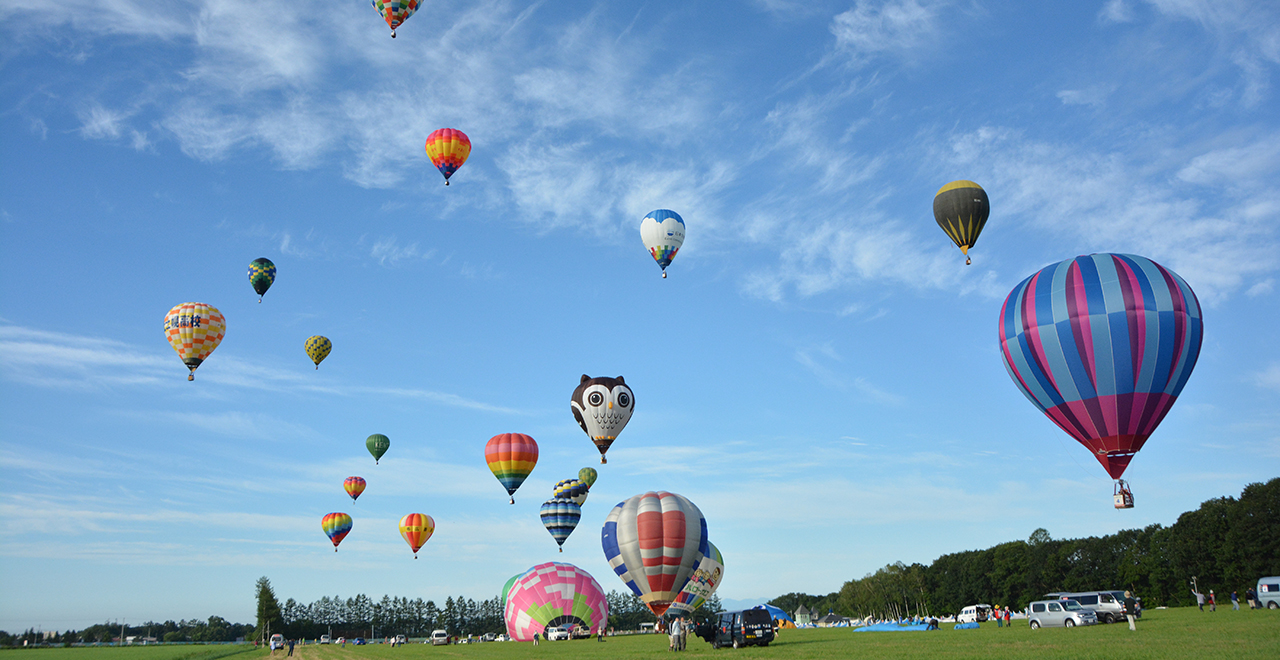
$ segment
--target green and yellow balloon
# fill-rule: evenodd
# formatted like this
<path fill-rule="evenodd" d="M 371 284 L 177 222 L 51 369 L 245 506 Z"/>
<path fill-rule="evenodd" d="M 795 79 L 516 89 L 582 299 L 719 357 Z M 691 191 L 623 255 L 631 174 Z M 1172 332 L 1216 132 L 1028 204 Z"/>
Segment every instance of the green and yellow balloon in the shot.
<path fill-rule="evenodd" d="M 966 265 L 971 263 L 967 250 L 974 246 L 988 218 L 990 210 L 989 199 L 984 189 L 976 183 L 966 180 L 957 180 L 944 185 L 936 194 L 933 203 L 934 216 L 938 224 L 960 249 L 966 257 Z"/>
<path fill-rule="evenodd" d="M 272 261 L 266 258 L 259 258 L 252 261 L 248 270 L 248 277 L 255 292 L 260 296 L 259 303 L 262 303 L 262 297 L 274 282 L 276 275 L 276 266 Z"/>
<path fill-rule="evenodd" d="M 373 434 L 366 439 L 366 446 L 368 450 L 375 459 L 375 464 L 377 464 L 381 457 L 385 454 L 389 447 L 390 442 L 387 436 L 380 434 Z"/>
<path fill-rule="evenodd" d="M 314 362 L 318 371 L 318 365 L 329 355 L 332 348 L 331 341 L 326 337 L 317 335 L 307 339 L 304 345 L 305 350 L 307 354 Z"/>

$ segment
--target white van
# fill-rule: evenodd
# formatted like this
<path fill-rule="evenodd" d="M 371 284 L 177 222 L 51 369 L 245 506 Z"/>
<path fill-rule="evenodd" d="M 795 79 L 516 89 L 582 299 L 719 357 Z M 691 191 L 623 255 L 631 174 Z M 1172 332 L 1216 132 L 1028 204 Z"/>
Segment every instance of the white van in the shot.
<path fill-rule="evenodd" d="M 331 643 L 331 635 L 325 634 L 320 637 L 319 643 L 327 645 Z"/>
<path fill-rule="evenodd" d="M 1280 609 L 1280 577 L 1265 577 L 1260 579 L 1257 584 L 1256 591 L 1257 599 L 1260 607 L 1265 607 L 1271 609 Z"/>
<path fill-rule="evenodd" d="M 992 609 L 990 605 L 986 604 L 976 604 L 965 607 L 956 618 L 956 623 L 978 623 L 987 621 Z"/>
<path fill-rule="evenodd" d="M 430 640 L 431 645 L 447 645 L 449 642 L 449 636 L 446 630 L 436 630 L 431 633 Z"/>

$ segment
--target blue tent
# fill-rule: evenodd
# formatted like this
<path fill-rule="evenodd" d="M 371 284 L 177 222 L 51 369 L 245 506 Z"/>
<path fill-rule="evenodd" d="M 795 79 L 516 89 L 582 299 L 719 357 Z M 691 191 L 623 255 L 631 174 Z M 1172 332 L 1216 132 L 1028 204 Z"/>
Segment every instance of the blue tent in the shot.
<path fill-rule="evenodd" d="M 791 616 L 787 614 L 784 610 L 770 604 L 764 604 L 751 609 L 765 609 L 773 619 L 781 619 L 789 621 L 793 624 L 795 623 Z"/>

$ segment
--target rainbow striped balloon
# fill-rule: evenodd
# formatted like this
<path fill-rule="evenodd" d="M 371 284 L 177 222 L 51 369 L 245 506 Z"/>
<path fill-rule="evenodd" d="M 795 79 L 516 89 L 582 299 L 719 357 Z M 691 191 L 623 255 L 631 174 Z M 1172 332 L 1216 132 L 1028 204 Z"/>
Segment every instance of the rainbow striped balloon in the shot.
<path fill-rule="evenodd" d="M 338 546 L 341 542 L 348 534 L 352 527 L 352 519 L 347 513 L 336 512 L 325 515 L 322 520 L 322 528 L 333 544 L 336 552 Z"/>
<path fill-rule="evenodd" d="M 432 535 L 435 529 L 435 522 L 431 516 L 419 513 L 411 513 L 403 516 L 399 523 L 399 530 L 401 535 L 410 546 L 416 560 L 416 554 Z"/>
<path fill-rule="evenodd" d="M 445 178 L 445 184 L 449 186 L 449 179 L 465 162 L 469 156 L 471 149 L 471 143 L 465 133 L 456 129 L 448 128 L 442 128 L 431 133 L 426 141 L 425 150 L 432 162 Z"/>
<path fill-rule="evenodd" d="M 1202 341 L 1201 310 L 1194 292 L 1177 274 L 1142 256 L 1104 253 L 1078 257 L 1047 266 L 1015 287 L 1004 301 L 999 324 L 1000 348 L 1007 371 L 1022 393 L 1064 431 L 1090 449 L 1113 479 L 1119 479 L 1133 458 L 1173 405 L 1195 367 Z"/>
<path fill-rule="evenodd" d="M 511 497 L 510 503 L 514 504 L 514 493 L 536 466 L 539 453 L 537 442 L 528 435 L 517 433 L 507 433 L 494 436 L 488 441 L 485 451 L 485 458 L 489 468 Z"/>
<path fill-rule="evenodd" d="M 638 494 L 615 506 L 608 516 L 602 530 L 602 544 L 605 556 L 613 570 L 656 616 L 662 616 L 689 580 L 702 557 L 710 553 L 706 521 L 697 506 L 683 496 L 663 491 Z"/>
<path fill-rule="evenodd" d="M 357 500 L 359 496 L 363 493 L 366 487 L 366 480 L 361 477 L 356 476 L 352 476 L 344 479 L 344 488 L 347 493 L 353 500 L 353 502 Z"/>
<path fill-rule="evenodd" d="M 509 636 L 518 641 L 532 641 L 548 627 L 566 624 L 575 624 L 587 627 L 592 634 L 598 634 L 608 628 L 608 606 L 604 592 L 596 580 L 587 572 L 571 564 L 551 562 L 535 566 L 525 573 L 517 577 L 506 595 L 504 618 Z"/>

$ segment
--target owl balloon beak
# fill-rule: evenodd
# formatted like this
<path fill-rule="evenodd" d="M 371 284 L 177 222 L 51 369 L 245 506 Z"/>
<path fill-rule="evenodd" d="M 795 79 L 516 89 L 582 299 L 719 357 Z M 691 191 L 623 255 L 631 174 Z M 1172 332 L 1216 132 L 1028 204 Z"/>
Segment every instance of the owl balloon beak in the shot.
<path fill-rule="evenodd" d="M 613 402 L 611 401 L 609 402 L 608 403 L 608 408 L 611 409 L 613 408 Z"/>

